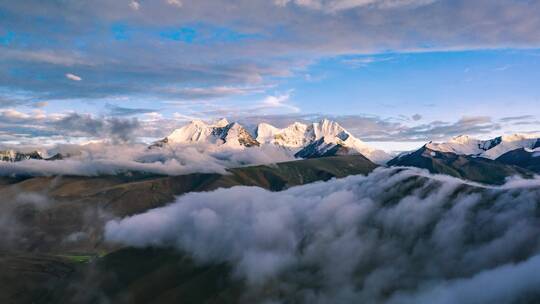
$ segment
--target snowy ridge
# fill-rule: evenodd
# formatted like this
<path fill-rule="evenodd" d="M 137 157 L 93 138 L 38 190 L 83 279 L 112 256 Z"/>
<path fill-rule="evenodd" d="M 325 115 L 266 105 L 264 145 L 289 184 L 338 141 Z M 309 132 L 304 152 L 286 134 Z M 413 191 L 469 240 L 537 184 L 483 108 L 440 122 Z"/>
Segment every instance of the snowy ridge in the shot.
<path fill-rule="evenodd" d="M 430 142 L 425 146 L 430 149 L 441 152 L 448 152 L 460 155 L 465 155 L 482 157 L 491 159 L 495 159 L 510 151 L 522 148 L 527 149 L 532 149 L 540 147 L 540 139 L 538 135 L 520 134 L 516 134 L 512 135 L 506 135 L 487 140 L 480 140 L 464 135 L 458 136 L 453 138 L 447 142 L 439 143 L 434 143 Z"/>
<path fill-rule="evenodd" d="M 60 154 L 56 154 L 50 157 L 38 151 L 34 151 L 26 153 L 18 151 L 12 150 L 4 150 L 0 152 L 0 161 L 9 162 L 16 162 L 33 159 L 36 160 L 50 160 L 50 161 L 62 159 L 64 157 Z"/>
<path fill-rule="evenodd" d="M 313 128 L 305 124 L 296 122 L 282 129 L 277 128 L 267 123 L 262 123 L 257 126 L 256 133 L 256 138 L 260 143 L 269 144 L 274 144 L 286 147 L 293 148 L 302 147 L 316 139 L 313 133 Z"/>
<path fill-rule="evenodd" d="M 256 146 L 260 145 L 245 128 L 236 122 L 230 123 L 226 119 L 222 119 L 212 124 L 208 124 L 200 120 L 195 120 L 188 124 L 180 128 L 175 130 L 168 136 L 164 139 L 153 144 L 151 147 L 160 147 L 166 144 L 184 144 L 205 143 L 219 145 L 224 145 L 231 148 L 238 148 Z"/>
<path fill-rule="evenodd" d="M 336 122 L 324 119 L 319 122 L 308 124 L 296 122 L 284 128 L 278 128 L 266 123 L 260 123 L 251 135 L 243 126 L 235 122 L 231 123 L 224 118 L 217 122 L 208 124 L 199 120 L 193 121 L 187 125 L 175 130 L 163 140 L 154 143 L 151 147 L 161 147 L 165 145 L 203 143 L 227 146 L 242 149 L 248 147 L 257 147 L 261 145 L 276 145 L 288 149 L 297 156 L 306 158 L 328 156 L 342 154 L 362 154 L 374 162 L 382 163 L 391 158 L 385 152 L 371 147 L 352 135 Z M 309 153 L 305 150 L 309 148 Z"/>

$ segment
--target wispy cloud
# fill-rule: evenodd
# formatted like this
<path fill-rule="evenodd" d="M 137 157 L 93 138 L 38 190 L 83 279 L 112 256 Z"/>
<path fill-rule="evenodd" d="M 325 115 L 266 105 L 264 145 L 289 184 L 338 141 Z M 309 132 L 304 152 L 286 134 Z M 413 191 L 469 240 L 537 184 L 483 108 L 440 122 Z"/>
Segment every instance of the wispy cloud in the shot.
<path fill-rule="evenodd" d="M 105 107 L 107 110 L 109 115 L 114 116 L 127 116 L 143 114 L 152 113 L 156 112 L 156 109 L 140 108 L 135 108 L 123 107 L 116 105 L 111 104 L 107 103 Z"/>
<path fill-rule="evenodd" d="M 82 79 L 81 77 L 71 73 L 68 73 L 64 76 L 69 79 L 75 81 L 81 81 Z"/>
<path fill-rule="evenodd" d="M 414 7 L 432 4 L 438 0 L 275 0 L 274 3 L 278 6 L 283 7 L 290 3 L 293 3 L 301 7 L 312 9 L 322 10 L 328 12 L 335 12 L 357 8 L 366 7 L 373 7 L 381 9 L 393 9 L 403 7 Z"/>
<path fill-rule="evenodd" d="M 209 86 L 207 87 L 198 87 L 176 88 L 164 88 L 163 92 L 169 95 L 171 98 L 181 100 L 197 100 L 204 99 L 208 100 L 226 97 L 231 96 L 261 93 L 270 87 L 268 86 Z"/>
<path fill-rule="evenodd" d="M 392 57 L 376 57 L 370 56 L 354 57 L 348 56 L 342 60 L 342 63 L 356 68 L 369 66 L 370 65 L 374 63 L 381 62 L 389 61 L 393 59 Z"/>
<path fill-rule="evenodd" d="M 300 112 L 300 108 L 297 107 L 289 103 L 291 96 L 292 92 L 288 92 L 280 95 L 271 95 L 264 98 L 259 104 L 260 105 L 255 106 L 255 109 L 260 110 L 269 110 L 278 109 L 290 111 L 294 113 Z"/>

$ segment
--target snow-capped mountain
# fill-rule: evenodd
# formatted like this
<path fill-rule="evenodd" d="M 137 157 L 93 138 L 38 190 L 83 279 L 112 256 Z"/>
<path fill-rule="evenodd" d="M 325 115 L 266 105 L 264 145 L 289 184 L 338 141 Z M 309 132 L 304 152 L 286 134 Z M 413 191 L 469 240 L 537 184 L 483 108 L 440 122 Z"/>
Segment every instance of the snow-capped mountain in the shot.
<path fill-rule="evenodd" d="M 393 166 L 410 166 L 426 169 L 433 173 L 446 174 L 479 182 L 501 184 L 505 182 L 507 177 L 516 175 L 529 178 L 540 171 L 540 139 L 534 136 L 518 134 L 514 135 L 497 137 L 490 140 L 480 140 L 466 136 L 458 136 L 445 143 L 428 143 L 416 151 L 402 154 L 389 161 L 386 165 Z"/>
<path fill-rule="evenodd" d="M 347 131 L 336 122 L 325 119 L 321 121 L 307 126 L 308 135 L 307 139 L 310 143 L 298 152 L 295 156 L 305 158 L 321 157 L 326 156 L 338 155 L 355 154 L 359 153 L 365 156 L 374 162 L 379 163 L 383 163 L 391 157 L 386 152 L 372 148 L 359 139 L 355 137 Z"/>
<path fill-rule="evenodd" d="M 0 152 L 0 161 L 11 162 L 16 162 L 33 159 L 38 160 L 58 160 L 63 158 L 61 154 L 56 154 L 50 157 L 46 157 L 41 153 L 37 151 L 26 153 L 13 150 L 5 150 Z"/>
<path fill-rule="evenodd" d="M 195 120 L 183 127 L 175 130 L 168 136 L 164 139 L 153 144 L 151 147 L 160 147 L 166 144 L 182 144 L 205 143 L 220 145 L 224 145 L 235 148 L 259 146 L 260 144 L 245 128 L 236 122 L 230 123 L 225 119 L 222 119 L 212 124 L 208 124 L 200 120 Z"/>
<path fill-rule="evenodd" d="M 258 125 L 255 131 L 257 141 L 266 144 L 274 144 L 285 147 L 296 148 L 302 147 L 314 140 L 313 128 L 308 127 L 308 125 L 296 122 L 282 129 L 277 128 L 267 123 L 262 123 Z"/>
<path fill-rule="evenodd" d="M 209 124 L 202 121 L 193 121 L 187 125 L 174 131 L 164 139 L 155 143 L 150 147 L 161 147 L 168 144 L 206 143 L 238 148 L 255 147 L 262 145 L 275 145 L 289 149 L 298 157 L 309 158 L 345 154 L 362 154 L 374 162 L 383 162 L 389 159 L 389 155 L 383 151 L 372 148 L 348 132 L 336 122 L 325 119 L 315 123 L 305 124 L 296 122 L 284 128 L 278 128 L 266 123 L 260 123 L 252 135 L 245 128 L 237 122 L 229 123 L 226 119 L 222 119 L 217 122 Z"/>
<path fill-rule="evenodd" d="M 495 159 L 510 151 L 523 148 L 528 149 L 534 149 L 540 146 L 540 138 L 537 136 L 521 134 L 515 134 L 513 135 L 507 135 L 488 140 L 479 140 L 465 135 L 454 137 L 450 141 L 442 143 L 429 143 L 425 146 L 433 151 L 456 153 L 454 154 L 462 155 L 477 156 L 491 159 Z"/>
<path fill-rule="evenodd" d="M 33 159 L 43 159 L 43 158 L 40 153 L 36 151 L 29 153 L 23 153 L 12 150 L 6 150 L 4 151 L 0 151 L 0 160 L 5 161 L 12 162 L 16 162 L 24 160 Z"/>

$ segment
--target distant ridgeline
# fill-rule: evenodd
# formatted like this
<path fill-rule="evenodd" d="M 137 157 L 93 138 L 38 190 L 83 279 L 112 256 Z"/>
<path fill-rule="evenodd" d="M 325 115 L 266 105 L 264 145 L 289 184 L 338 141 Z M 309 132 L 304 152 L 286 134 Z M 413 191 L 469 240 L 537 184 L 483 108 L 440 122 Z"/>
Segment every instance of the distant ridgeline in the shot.
<path fill-rule="evenodd" d="M 58 153 L 51 157 L 45 158 L 42 156 L 40 152 L 36 151 L 35 151 L 28 153 L 19 152 L 14 150 L 3 150 L 5 151 L 0 151 L 0 159 L 1 161 L 10 162 L 16 162 L 33 159 L 36 160 L 51 160 L 49 161 L 63 159 L 62 155 Z"/>
<path fill-rule="evenodd" d="M 508 176 L 519 176 L 528 178 L 540 173 L 540 137 L 528 135 L 517 134 L 508 136 L 503 136 L 488 140 L 480 140 L 465 136 L 454 137 L 450 141 L 442 143 L 429 143 L 414 152 L 404 153 L 386 163 L 390 166 L 409 166 L 427 169 L 432 173 L 439 173 L 479 182 L 491 184 L 503 184 Z"/>

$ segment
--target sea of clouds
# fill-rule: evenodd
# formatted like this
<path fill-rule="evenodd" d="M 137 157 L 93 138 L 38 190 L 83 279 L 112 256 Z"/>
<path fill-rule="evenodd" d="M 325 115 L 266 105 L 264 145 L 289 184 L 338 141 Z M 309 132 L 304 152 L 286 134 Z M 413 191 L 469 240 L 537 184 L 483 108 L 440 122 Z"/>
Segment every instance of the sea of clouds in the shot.
<path fill-rule="evenodd" d="M 190 254 L 201 263 L 226 262 L 233 266 L 235 276 L 247 282 L 246 296 L 261 297 L 259 302 L 342 303 L 515 303 L 540 298 L 540 180 L 514 181 L 501 187 L 484 187 L 448 177 L 434 176 L 418 169 L 380 168 L 368 176 L 355 176 L 296 187 L 280 192 L 272 192 L 254 187 L 237 187 L 202 193 L 190 193 L 182 196 L 170 205 L 127 218 L 109 221 L 105 228 L 106 241 L 133 246 L 175 247 Z"/>
<path fill-rule="evenodd" d="M 204 173 L 225 173 L 227 168 L 287 161 L 294 160 L 293 152 L 284 148 L 276 146 L 264 146 L 257 149 L 243 149 L 203 144 L 177 145 L 160 148 L 148 149 L 148 145 L 138 144 L 117 144 L 98 143 L 83 145 L 59 145 L 45 151 L 44 154 L 51 156 L 58 153 L 68 157 L 62 160 L 51 161 L 41 160 L 28 160 L 17 162 L 0 162 L 0 176 L 21 175 L 41 176 L 62 175 L 92 176 L 103 175 L 111 175 L 133 171 L 167 175 L 179 175 L 197 172 Z"/>

